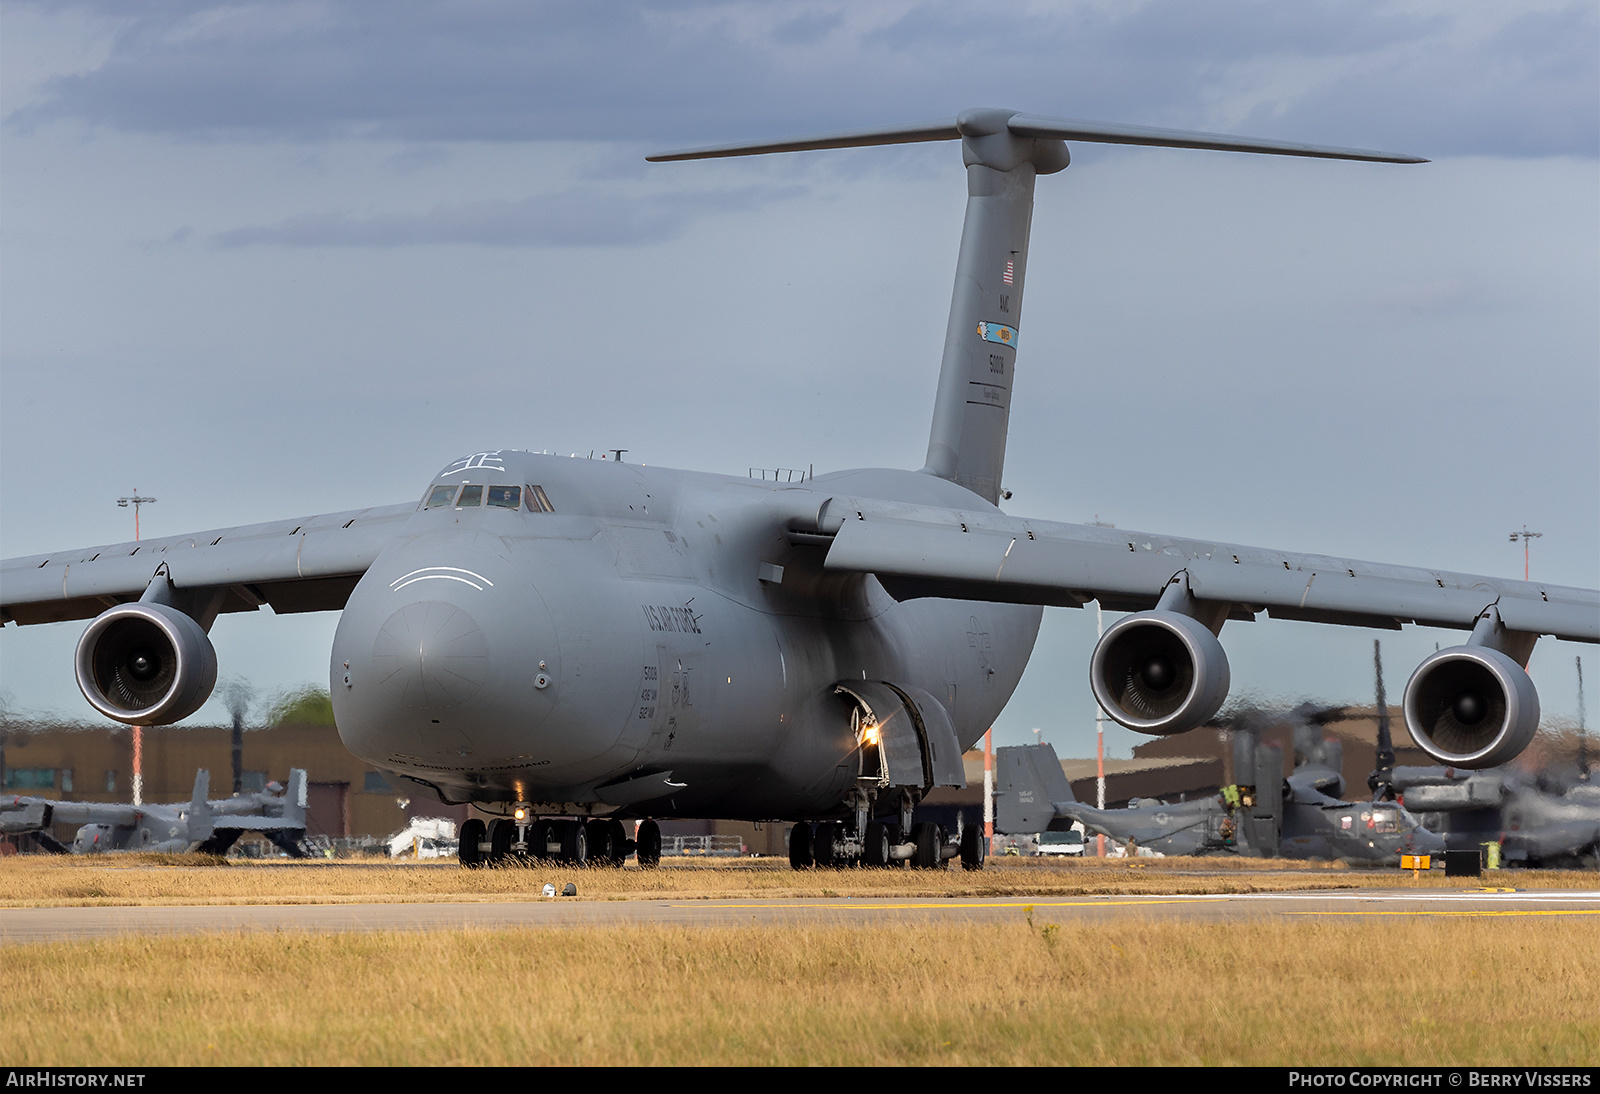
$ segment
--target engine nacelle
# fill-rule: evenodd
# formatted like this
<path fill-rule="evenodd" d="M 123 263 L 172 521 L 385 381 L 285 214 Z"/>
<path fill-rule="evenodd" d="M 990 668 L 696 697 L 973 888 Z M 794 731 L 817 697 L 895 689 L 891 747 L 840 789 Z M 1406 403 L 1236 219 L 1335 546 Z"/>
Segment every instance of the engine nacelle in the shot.
<path fill-rule="evenodd" d="M 109 718 L 133 725 L 166 725 L 192 714 L 208 699 L 217 679 L 217 661 L 214 648 L 200 623 L 177 609 L 160 603 L 140 602 L 113 607 L 93 620 L 78 644 L 76 654 L 76 681 L 89 703 Z"/>
<path fill-rule="evenodd" d="M 1227 697 L 1231 676 L 1226 655 L 1213 632 L 1194 618 L 1175 612 L 1158 609 L 1126 616 L 1112 625 L 1097 644 L 1091 662 L 1091 685 L 1097 701 L 1112 718 L 1128 728 L 1154 735 L 1172 735 L 1198 727 L 1216 714 Z"/>
<path fill-rule="evenodd" d="M 1473 769 L 1493 767 L 1511 761 L 1530 743 L 1537 730 L 1541 713 L 1537 693 L 1531 678 L 1511 656 L 1484 645 L 1464 645 L 1441 650 L 1427 657 L 1411 676 L 1404 693 L 1404 713 L 1408 729 L 1418 746 L 1443 765 Z"/>

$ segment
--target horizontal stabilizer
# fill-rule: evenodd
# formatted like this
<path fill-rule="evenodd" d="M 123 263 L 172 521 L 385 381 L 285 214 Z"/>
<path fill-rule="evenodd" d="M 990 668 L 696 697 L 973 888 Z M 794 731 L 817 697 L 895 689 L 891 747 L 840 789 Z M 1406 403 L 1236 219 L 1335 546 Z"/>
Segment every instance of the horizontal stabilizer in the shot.
<path fill-rule="evenodd" d="M 941 121 L 922 124 L 852 131 L 789 140 L 722 145 L 696 149 L 681 150 L 647 156 L 647 161 L 656 162 L 717 158 L 773 153 L 949 140 L 958 139 L 962 135 L 954 121 Z"/>
<path fill-rule="evenodd" d="M 1202 132 L 1052 118 L 1018 113 L 1009 119 L 1007 128 L 1018 137 L 1049 138 L 1089 142 L 1167 147 L 1397 163 L 1425 163 L 1425 158 L 1372 150 L 1313 145 Z"/>
<path fill-rule="evenodd" d="M 1003 125 L 1014 137 L 1211 150 L 1394 163 L 1424 163 L 1424 158 L 1373 150 L 1314 145 L 1213 133 L 1048 117 L 1018 112 L 1011 113 Z M 646 156 L 650 162 L 662 162 L 947 140 L 995 134 L 996 116 L 1005 117 L 1007 112 L 979 108 L 968 110 L 952 120 L 841 132 L 794 139 L 733 144 L 675 151 Z"/>

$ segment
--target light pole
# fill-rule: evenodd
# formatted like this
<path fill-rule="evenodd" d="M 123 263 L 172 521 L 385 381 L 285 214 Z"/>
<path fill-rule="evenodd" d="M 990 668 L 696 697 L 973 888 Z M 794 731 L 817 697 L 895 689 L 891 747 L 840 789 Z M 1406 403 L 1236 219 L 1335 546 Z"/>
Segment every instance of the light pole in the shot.
<path fill-rule="evenodd" d="M 136 488 L 132 496 L 117 499 L 118 506 L 125 508 L 131 504 L 135 511 L 135 520 L 136 542 L 140 539 L 139 509 L 142 505 L 154 503 L 158 500 L 152 497 L 144 497 L 139 495 Z"/>
<path fill-rule="evenodd" d="M 137 806 L 142 805 L 142 728 L 135 724 L 132 728 L 132 805 Z M 140 496 L 136 487 L 133 495 L 117 499 L 118 506 L 125 508 L 131 504 L 135 511 L 135 534 L 136 543 L 140 538 L 140 527 L 139 514 L 142 505 L 155 503 L 157 498 Z"/>
<path fill-rule="evenodd" d="M 983 814 L 985 846 L 986 854 L 993 854 L 994 822 L 994 785 L 992 731 L 992 727 L 984 733 L 984 791 Z"/>
<path fill-rule="evenodd" d="M 1514 543 L 1519 539 L 1523 540 L 1525 557 L 1525 570 L 1524 581 L 1529 580 L 1529 553 L 1528 546 L 1532 538 L 1539 538 L 1543 534 L 1539 532 L 1529 532 L 1525 524 L 1522 531 L 1509 533 L 1509 540 Z"/>
<path fill-rule="evenodd" d="M 1104 733 L 1105 712 L 1096 699 L 1097 766 L 1097 810 L 1105 810 Z M 1097 600 L 1096 617 L 1098 638 L 1104 638 L 1103 608 Z M 1096 844 L 1098 857 L 1105 858 L 1105 835 L 1097 833 Z"/>
<path fill-rule="evenodd" d="M 1104 723 L 1106 715 L 1097 698 L 1096 703 L 1097 765 L 1097 795 L 1096 808 L 1103 811 L 1105 806 L 1104 739 Z M 1103 607 L 1101 601 L 1097 599 L 1096 603 L 1097 643 L 1104 636 Z M 1105 858 L 1105 837 L 1103 833 L 1096 836 L 1097 857 Z M 1107 528 L 1115 528 L 1114 523 L 1101 521 L 1097 513 L 1092 526 Z"/>

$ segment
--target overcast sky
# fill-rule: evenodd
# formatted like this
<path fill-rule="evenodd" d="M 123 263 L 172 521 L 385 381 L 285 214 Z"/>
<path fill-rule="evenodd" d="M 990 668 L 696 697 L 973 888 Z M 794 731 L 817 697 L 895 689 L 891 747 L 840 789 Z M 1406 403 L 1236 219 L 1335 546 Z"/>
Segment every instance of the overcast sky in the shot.
<path fill-rule="evenodd" d="M 132 517 L 113 502 L 136 488 L 160 499 L 142 518 L 149 536 L 410 499 L 454 455 L 497 446 L 572 451 L 624 447 L 643 462 L 741 474 L 750 466 L 921 466 L 965 200 L 959 152 L 952 143 L 663 166 L 643 162 L 649 150 L 942 118 L 972 105 L 1416 153 L 1432 164 L 1397 166 L 1073 145 L 1073 167 L 1039 182 L 1006 480 L 1012 513 L 1517 577 L 1523 555 L 1507 533 L 1531 527 L 1536 578 L 1592 588 L 1600 583 L 1600 23 L 1594 3 L 917 3 L 140 3 L 6 2 L 0 5 L 0 555 L 129 539 Z M 1269 621 L 1225 627 L 1237 696 L 1369 703 L 1372 632 Z M 997 728 L 1004 743 L 1041 728 L 1064 754 L 1092 754 L 1091 612 L 1049 610 L 1033 664 Z M 225 616 L 212 631 L 223 673 L 267 691 L 326 680 L 334 616 Z M 81 622 L 0 632 L 0 693 L 20 712 L 88 717 L 70 670 Z M 1531 665 L 1548 717 L 1576 713 L 1575 656 L 1595 649 L 1544 640 Z M 1411 629 L 1383 636 L 1392 695 L 1424 654 L 1460 634 Z M 1115 729 L 1114 755 L 1145 738 Z"/>

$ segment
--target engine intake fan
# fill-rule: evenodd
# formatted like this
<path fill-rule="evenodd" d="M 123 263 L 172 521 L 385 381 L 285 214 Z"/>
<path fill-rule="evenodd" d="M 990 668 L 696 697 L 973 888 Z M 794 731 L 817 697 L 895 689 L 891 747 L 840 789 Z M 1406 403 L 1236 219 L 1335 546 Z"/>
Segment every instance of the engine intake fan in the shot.
<path fill-rule="evenodd" d="M 1467 645 L 1440 650 L 1423 660 L 1406 686 L 1403 702 L 1407 728 L 1420 748 L 1444 765 L 1473 769 L 1493 767 L 1511 761 L 1530 743 L 1537 730 L 1540 716 L 1539 698 L 1531 678 L 1511 656 L 1487 646 Z"/>
<path fill-rule="evenodd" d="M 112 608 L 95 618 L 78 643 L 76 654 L 76 681 L 88 702 L 107 717 L 132 725 L 163 725 L 175 722 L 195 712 L 208 699 L 217 679 L 217 660 L 214 648 L 200 624 L 180 610 L 161 603 L 138 602 Z"/>
<path fill-rule="evenodd" d="M 1091 685 L 1097 701 L 1114 720 L 1131 729 L 1154 735 L 1173 735 L 1198 727 L 1215 715 L 1227 697 L 1231 679 L 1227 658 L 1215 635 L 1202 623 L 1189 616 L 1159 608 L 1123 617 L 1109 628 L 1096 646 L 1091 663 Z"/>

